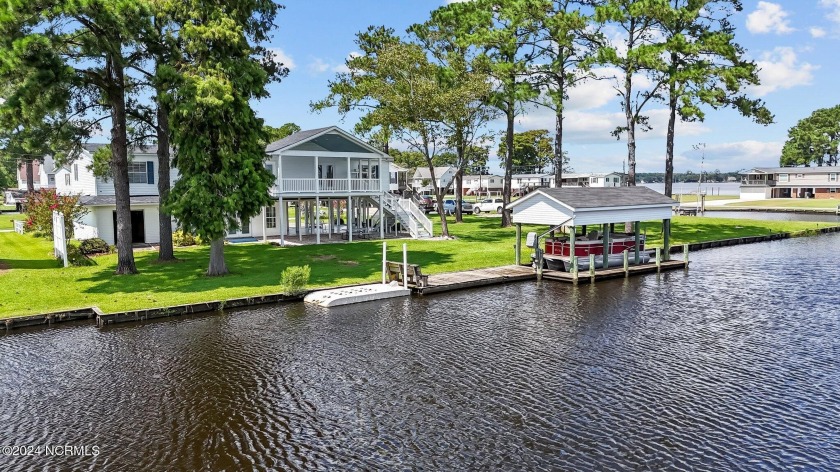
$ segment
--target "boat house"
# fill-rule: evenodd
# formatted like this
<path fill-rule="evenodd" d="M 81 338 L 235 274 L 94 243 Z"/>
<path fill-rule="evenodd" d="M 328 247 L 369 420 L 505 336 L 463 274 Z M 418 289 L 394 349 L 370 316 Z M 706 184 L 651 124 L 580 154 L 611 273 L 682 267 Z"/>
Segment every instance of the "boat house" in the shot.
<path fill-rule="evenodd" d="M 600 261 L 596 261 L 596 266 L 607 268 L 612 261 L 611 254 L 623 259 L 623 251 L 627 250 L 632 254 L 631 259 L 636 265 L 644 262 L 644 237 L 640 232 L 640 221 L 662 220 L 664 249 L 663 256 L 667 261 L 670 247 L 670 225 L 673 206 L 678 202 L 646 187 L 571 187 L 563 188 L 538 189 L 511 204 L 512 220 L 517 226 L 516 258 L 518 265 L 521 248 L 521 224 L 547 225 L 548 230 L 529 241 L 529 245 L 540 249 L 540 239 L 545 241 L 545 250 L 536 251 L 538 262 L 538 272 L 542 271 L 542 255 L 549 257 L 556 255 L 558 260 L 565 258 L 570 271 L 576 271 L 578 263 L 585 262 L 580 256 L 599 255 Z M 625 222 L 633 222 L 634 233 L 616 233 L 616 223 L 624 227 Z M 568 233 L 562 236 L 554 237 L 559 232 Z"/>

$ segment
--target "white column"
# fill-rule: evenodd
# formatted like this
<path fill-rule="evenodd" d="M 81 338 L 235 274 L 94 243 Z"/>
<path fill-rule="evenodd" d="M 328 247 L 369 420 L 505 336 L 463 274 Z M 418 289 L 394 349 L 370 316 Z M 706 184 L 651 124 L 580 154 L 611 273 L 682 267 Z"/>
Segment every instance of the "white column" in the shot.
<path fill-rule="evenodd" d="M 378 212 L 379 210 L 380 226 L 380 239 L 384 239 L 384 229 L 385 223 L 383 206 L 384 194 L 380 192 L 379 199 L 379 207 Z"/>
<path fill-rule="evenodd" d="M 267 217 L 265 207 L 263 207 L 262 210 L 262 236 L 263 242 L 267 242 L 266 227 Z"/>
<path fill-rule="evenodd" d="M 303 241 L 302 240 L 302 232 L 300 227 L 301 223 L 301 200 L 297 198 L 296 211 L 295 221 L 296 223 L 296 231 L 299 236 L 299 240 Z"/>
<path fill-rule="evenodd" d="M 316 244 L 320 244 L 321 227 L 320 226 L 321 222 L 320 217 L 320 198 L 316 194 L 316 200 L 314 216 L 315 222 L 314 221 L 315 226 L 316 236 Z"/>
<path fill-rule="evenodd" d="M 328 222 L 328 239 L 331 239 L 331 237 L 333 226 L 333 203 L 332 199 L 328 199 L 328 212 L 327 210 L 328 216 L 327 214 Z"/>
<path fill-rule="evenodd" d="M 352 191 L 352 187 L 351 176 L 352 175 L 351 168 L 351 160 L 349 156 L 347 158 L 347 185 L 348 195 L 350 195 Z"/>
<path fill-rule="evenodd" d="M 318 195 L 320 191 L 320 180 L 318 174 L 318 169 L 319 157 L 316 155 L 314 158 L 314 169 L 315 175 L 314 173 L 316 183 L 315 190 L 316 195 Z"/>
<path fill-rule="evenodd" d="M 351 242 L 353 241 L 353 214 L 352 197 L 348 195 L 347 212 L 347 220 L 348 241 Z"/>
<path fill-rule="evenodd" d="M 284 188 L 282 180 L 282 165 L 283 157 L 281 152 L 280 154 L 278 154 L 277 177 L 278 193 L 282 193 L 284 190 Z"/>
<path fill-rule="evenodd" d="M 287 214 L 285 204 L 282 195 L 279 198 L 279 215 L 278 215 L 280 222 L 280 234 L 281 246 L 284 247 L 285 245 L 285 239 L 286 227 L 288 223 Z"/>

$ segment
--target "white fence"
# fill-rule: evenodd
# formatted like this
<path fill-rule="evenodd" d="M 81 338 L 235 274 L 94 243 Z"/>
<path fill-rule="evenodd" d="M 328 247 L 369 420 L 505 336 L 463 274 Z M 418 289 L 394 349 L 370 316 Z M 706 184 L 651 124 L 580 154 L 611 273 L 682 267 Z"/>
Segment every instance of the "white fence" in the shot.
<path fill-rule="evenodd" d="M 67 250 L 67 244 L 65 230 L 65 219 L 63 214 L 57 211 L 53 211 L 53 228 L 54 250 L 54 254 L 56 258 L 61 258 L 63 261 L 64 267 L 68 267 Z"/>

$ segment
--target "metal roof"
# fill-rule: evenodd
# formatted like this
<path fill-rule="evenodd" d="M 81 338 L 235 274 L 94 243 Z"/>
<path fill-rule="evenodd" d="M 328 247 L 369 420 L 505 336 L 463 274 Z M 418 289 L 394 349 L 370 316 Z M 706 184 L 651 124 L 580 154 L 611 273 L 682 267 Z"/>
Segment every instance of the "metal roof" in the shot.
<path fill-rule="evenodd" d="M 80 203 L 85 206 L 107 206 L 116 205 L 116 196 L 101 195 L 99 196 L 82 196 L 80 199 Z M 130 196 L 130 205 L 155 205 L 159 204 L 160 200 L 159 196 Z"/>
<path fill-rule="evenodd" d="M 632 187 L 578 187 L 546 188 L 538 189 L 534 192 L 543 193 L 575 210 L 582 209 L 652 205 L 674 205 L 678 203 L 672 199 L 651 189 L 641 186 Z M 516 203 L 524 199 L 519 199 Z"/>
<path fill-rule="evenodd" d="M 307 151 L 319 151 L 341 153 L 359 153 L 376 154 L 391 161 L 391 157 L 351 134 L 335 126 L 328 127 L 301 131 L 274 142 L 266 146 L 266 153 L 270 154 L 294 148 Z"/>
<path fill-rule="evenodd" d="M 275 141 L 267 145 L 266 152 L 269 153 L 290 147 L 307 140 L 312 137 L 324 132 L 333 127 L 325 127 L 316 129 L 306 130 L 299 131 L 277 141 Z"/>

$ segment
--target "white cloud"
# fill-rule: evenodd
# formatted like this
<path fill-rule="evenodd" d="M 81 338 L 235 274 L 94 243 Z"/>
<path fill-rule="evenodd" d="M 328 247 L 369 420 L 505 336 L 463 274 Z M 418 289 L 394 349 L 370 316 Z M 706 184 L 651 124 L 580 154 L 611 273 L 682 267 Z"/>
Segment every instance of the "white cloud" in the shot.
<path fill-rule="evenodd" d="M 825 29 L 818 27 L 811 27 L 809 30 L 810 35 L 814 38 L 821 38 L 825 36 L 827 34 Z"/>
<path fill-rule="evenodd" d="M 331 66 L 320 58 L 314 58 L 307 66 L 310 72 L 314 74 L 320 74 L 325 72 L 329 70 Z"/>
<path fill-rule="evenodd" d="M 787 89 L 798 86 L 810 84 L 813 78 L 813 73 L 820 67 L 806 62 L 799 62 L 795 51 L 790 47 L 776 47 L 771 51 L 763 52 L 761 59 L 755 62 L 760 69 L 758 73 L 761 85 L 750 87 L 750 92 L 759 97 L 766 95 L 777 90 Z"/>
<path fill-rule="evenodd" d="M 789 14 L 778 4 L 763 1 L 759 1 L 757 9 L 748 15 L 746 23 L 746 27 L 751 33 L 760 34 L 770 33 L 783 34 L 793 32 L 795 29 L 790 26 L 788 18 Z"/>
<path fill-rule="evenodd" d="M 707 145 L 703 153 L 704 161 L 703 167 L 707 171 L 717 169 L 725 171 L 744 169 L 766 166 L 777 166 L 782 149 L 783 143 L 774 141 L 766 142 L 751 140 L 744 141 L 712 144 Z M 675 167 L 679 168 L 699 170 L 702 150 L 689 150 L 675 156 Z"/>
<path fill-rule="evenodd" d="M 567 109 L 564 115 L 564 141 L 571 143 L 614 143 L 618 141 L 610 133 L 618 127 L 624 126 L 626 122 L 623 112 L 591 112 Z M 528 113 L 517 118 L 517 131 L 536 129 L 546 129 L 553 133 L 555 126 L 555 113 L 551 110 L 542 107 L 537 109 L 531 109 Z M 636 140 L 661 139 L 667 135 L 668 110 L 663 108 L 649 109 L 646 114 L 650 119 L 650 123 L 653 129 L 648 132 L 642 132 L 637 126 L 636 135 Z M 678 121 L 676 127 L 676 135 L 681 136 L 693 136 L 703 134 L 710 130 L 701 123 L 695 122 L 682 122 Z"/>
<path fill-rule="evenodd" d="M 280 62 L 290 70 L 296 69 L 296 65 L 292 57 L 285 53 L 282 49 L 278 48 L 270 48 L 269 50 L 271 51 L 276 61 Z"/>
<path fill-rule="evenodd" d="M 840 23 L 840 0 L 820 0 L 820 6 L 831 10 L 827 17 L 830 20 L 836 23 Z"/>

